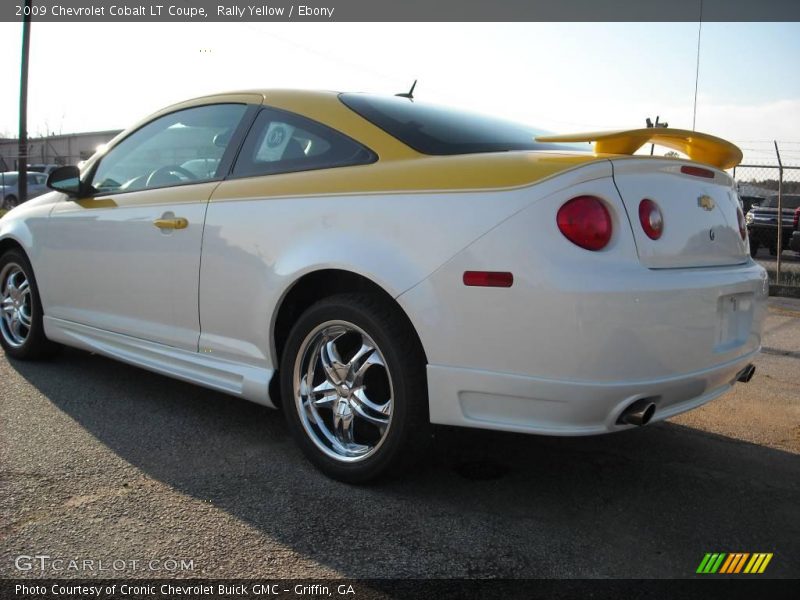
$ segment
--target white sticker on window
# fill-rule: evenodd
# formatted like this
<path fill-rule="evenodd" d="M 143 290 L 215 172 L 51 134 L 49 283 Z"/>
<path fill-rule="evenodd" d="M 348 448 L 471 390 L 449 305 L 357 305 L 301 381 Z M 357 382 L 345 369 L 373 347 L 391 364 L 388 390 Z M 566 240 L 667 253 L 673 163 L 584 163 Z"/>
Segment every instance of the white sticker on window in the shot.
<path fill-rule="evenodd" d="M 294 131 L 294 127 L 285 123 L 273 121 L 270 125 L 255 156 L 256 161 L 263 162 L 273 162 L 281 159 Z"/>

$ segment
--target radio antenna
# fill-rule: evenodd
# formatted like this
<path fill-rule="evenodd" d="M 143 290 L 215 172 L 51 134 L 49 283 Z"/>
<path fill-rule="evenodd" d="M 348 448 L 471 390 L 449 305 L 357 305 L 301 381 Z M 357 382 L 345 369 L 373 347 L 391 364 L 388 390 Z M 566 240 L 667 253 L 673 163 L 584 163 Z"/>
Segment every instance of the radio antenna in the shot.
<path fill-rule="evenodd" d="M 413 94 L 416 84 L 417 84 L 417 80 L 415 80 L 412 85 L 410 89 L 407 93 L 400 93 L 396 94 L 396 96 L 413 100 Z"/>

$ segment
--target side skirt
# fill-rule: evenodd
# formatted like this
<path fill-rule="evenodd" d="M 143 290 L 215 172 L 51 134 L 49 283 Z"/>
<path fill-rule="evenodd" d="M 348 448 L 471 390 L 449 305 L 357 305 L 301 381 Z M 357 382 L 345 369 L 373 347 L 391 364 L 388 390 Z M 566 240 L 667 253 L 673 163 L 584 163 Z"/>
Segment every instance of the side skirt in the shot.
<path fill-rule="evenodd" d="M 273 408 L 274 404 L 269 395 L 269 383 L 274 373 L 273 369 L 260 368 L 172 347 L 63 320 L 45 316 L 43 320 L 46 337 L 53 341 L 99 354 L 164 375 L 239 397 Z"/>

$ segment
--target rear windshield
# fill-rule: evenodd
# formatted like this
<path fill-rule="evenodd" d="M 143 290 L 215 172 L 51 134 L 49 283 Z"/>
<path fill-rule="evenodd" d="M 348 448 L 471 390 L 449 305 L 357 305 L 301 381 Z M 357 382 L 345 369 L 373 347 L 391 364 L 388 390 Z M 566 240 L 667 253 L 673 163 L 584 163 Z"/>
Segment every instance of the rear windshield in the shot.
<path fill-rule="evenodd" d="M 800 207 L 800 196 L 796 195 L 784 195 L 782 198 L 782 208 L 784 209 L 793 210 Z M 767 197 L 762 204 L 763 207 L 772 208 L 778 208 L 778 195 Z"/>
<path fill-rule="evenodd" d="M 552 144 L 535 142 L 534 137 L 548 133 L 543 130 L 495 118 L 419 102 L 405 98 L 346 93 L 339 96 L 341 101 L 352 110 L 418 152 L 433 155 L 447 155 L 524 150 L 591 151 L 590 144 Z"/>

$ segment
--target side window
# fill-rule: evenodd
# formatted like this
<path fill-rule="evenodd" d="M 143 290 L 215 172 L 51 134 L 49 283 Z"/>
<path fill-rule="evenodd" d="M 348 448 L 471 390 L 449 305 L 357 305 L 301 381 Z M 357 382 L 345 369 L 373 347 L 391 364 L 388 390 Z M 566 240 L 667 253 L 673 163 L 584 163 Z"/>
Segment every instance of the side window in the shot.
<path fill-rule="evenodd" d="M 344 135 L 328 127 L 295 114 L 275 109 L 262 109 L 248 134 L 233 170 L 233 176 L 242 177 L 321 169 L 371 163 L 377 159 L 376 155 L 365 147 Z"/>
<path fill-rule="evenodd" d="M 92 185 L 99 192 L 115 192 L 130 191 L 211 180 L 222 176 L 218 171 L 221 160 L 230 140 L 246 109 L 244 104 L 217 104 L 186 109 L 160 117 L 140 128 L 111 149 L 101 160 L 92 179 Z"/>

